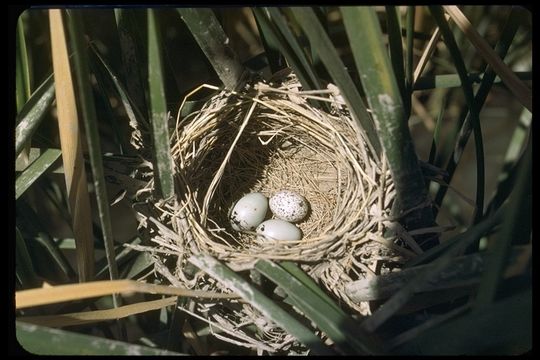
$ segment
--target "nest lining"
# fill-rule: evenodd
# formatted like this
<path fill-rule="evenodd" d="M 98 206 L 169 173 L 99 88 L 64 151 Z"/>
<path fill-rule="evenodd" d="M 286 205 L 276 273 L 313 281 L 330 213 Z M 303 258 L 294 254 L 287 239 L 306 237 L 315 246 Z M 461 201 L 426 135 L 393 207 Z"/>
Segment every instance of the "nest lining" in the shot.
<path fill-rule="evenodd" d="M 293 102 L 288 96 L 265 87 L 258 87 L 259 95 L 237 97 L 217 96 L 193 119 L 179 123 L 172 151 L 177 167 L 180 191 L 185 196 L 180 201 L 200 250 L 210 253 L 224 260 L 238 262 L 261 257 L 273 259 L 318 262 L 324 257 L 339 259 L 350 250 L 350 245 L 365 237 L 380 221 L 373 216 L 375 206 L 384 204 L 393 195 L 377 189 L 381 178 L 390 184 L 387 172 L 381 177 L 381 170 L 369 155 L 349 116 L 330 116 L 313 108 L 299 95 L 293 94 Z M 267 239 L 260 241 L 253 234 L 237 233 L 231 229 L 227 216 L 229 208 L 246 193 L 258 191 L 268 196 L 283 189 L 296 191 L 308 199 L 312 208 L 308 220 L 298 224 L 305 236 L 299 241 L 274 241 Z"/>

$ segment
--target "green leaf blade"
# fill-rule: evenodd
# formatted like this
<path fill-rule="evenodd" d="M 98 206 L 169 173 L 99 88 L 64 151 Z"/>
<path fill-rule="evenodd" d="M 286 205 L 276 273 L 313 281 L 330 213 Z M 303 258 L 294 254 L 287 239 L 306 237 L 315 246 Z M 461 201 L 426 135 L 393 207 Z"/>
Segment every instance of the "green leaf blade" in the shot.
<path fill-rule="evenodd" d="M 354 7 L 350 8 L 340 8 L 356 65 L 361 77 L 363 87 L 370 105 L 378 132 L 385 152 L 396 189 L 397 201 L 394 205 L 393 213 L 398 214 L 402 211 L 417 208 L 419 210 L 409 213 L 403 221 L 406 228 L 411 229 L 433 226 L 434 222 L 431 210 L 427 207 L 418 207 L 423 203 L 427 203 L 427 191 L 412 139 L 409 131 L 399 88 L 384 46 L 382 33 L 375 10 L 368 7 Z M 432 244 L 432 239 L 419 244 L 422 248 L 429 248 Z M 364 31 L 357 31 L 360 27 Z"/>
<path fill-rule="evenodd" d="M 404 103 L 407 97 L 405 86 L 406 80 L 404 66 L 404 57 L 402 43 L 401 26 L 400 26 L 398 10 L 395 6 L 386 6 L 389 46 L 390 50 L 390 58 L 393 70 L 396 77 L 397 83 L 403 101 Z"/>
<path fill-rule="evenodd" d="M 61 151 L 57 149 L 47 149 L 42 155 L 33 162 L 17 177 L 15 187 L 15 194 L 17 199 L 40 177 L 50 168 L 61 155 Z"/>
<path fill-rule="evenodd" d="M 180 8 L 178 11 L 202 50 L 227 89 L 234 90 L 240 84 L 244 69 L 233 50 L 227 45 L 229 40 L 211 9 L 201 8 Z"/>
<path fill-rule="evenodd" d="M 186 355 L 170 351 L 133 344 L 87 335 L 25 323 L 20 321 L 16 321 L 16 334 L 19 344 L 30 353 L 42 355 L 146 355 Z"/>
<path fill-rule="evenodd" d="M 55 88 L 53 75 L 51 74 L 32 95 L 24 105 L 18 114 L 16 119 L 15 140 L 15 157 L 17 157 L 23 149 L 25 144 L 29 141 L 37 129 L 47 113 L 55 97 Z"/>
<path fill-rule="evenodd" d="M 154 153 L 156 165 L 156 173 L 161 193 L 162 198 L 171 198 L 174 194 L 174 189 L 172 160 L 170 152 L 168 121 L 168 116 L 164 85 L 162 61 L 162 55 L 160 43 L 161 39 L 155 10 L 148 9 L 148 68 L 150 99 L 153 136 Z"/>
<path fill-rule="evenodd" d="M 328 335 L 345 354 L 372 354 L 376 351 L 373 344 L 367 344 L 363 335 L 365 335 L 359 326 L 340 309 L 336 305 L 332 306 L 322 297 L 316 292 L 309 288 L 278 265 L 268 260 L 260 260 L 256 263 L 255 268 L 278 285 L 282 287 L 297 307 L 324 332 Z"/>
<path fill-rule="evenodd" d="M 326 347 L 317 336 L 258 290 L 227 267 L 209 255 L 201 254 L 190 257 L 189 261 L 215 278 L 224 285 L 233 290 L 245 300 L 260 311 L 267 317 L 275 322 L 305 345 L 312 349 L 315 354 L 324 355 L 336 355 L 333 351 Z"/>

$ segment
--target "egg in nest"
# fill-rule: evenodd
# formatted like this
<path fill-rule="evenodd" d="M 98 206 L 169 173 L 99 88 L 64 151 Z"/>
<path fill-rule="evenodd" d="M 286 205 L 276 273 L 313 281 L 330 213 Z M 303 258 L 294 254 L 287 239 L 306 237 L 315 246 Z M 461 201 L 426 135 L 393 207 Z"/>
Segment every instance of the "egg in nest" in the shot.
<path fill-rule="evenodd" d="M 277 219 L 271 219 L 263 222 L 257 227 L 256 232 L 260 235 L 264 235 L 264 236 L 274 240 L 282 240 L 289 241 L 300 240 L 302 237 L 302 231 L 295 225 L 289 222 L 283 220 Z"/>
<path fill-rule="evenodd" d="M 268 210 L 268 199 L 261 193 L 249 193 L 241 198 L 233 207 L 230 211 L 229 218 L 232 228 L 237 231 L 253 230 L 262 222 L 263 222 Z"/>
<path fill-rule="evenodd" d="M 309 203 L 303 196 L 288 190 L 282 190 L 273 195 L 270 199 L 269 202 L 270 209 L 277 218 L 294 223 L 299 222 L 306 218 L 309 210 Z"/>

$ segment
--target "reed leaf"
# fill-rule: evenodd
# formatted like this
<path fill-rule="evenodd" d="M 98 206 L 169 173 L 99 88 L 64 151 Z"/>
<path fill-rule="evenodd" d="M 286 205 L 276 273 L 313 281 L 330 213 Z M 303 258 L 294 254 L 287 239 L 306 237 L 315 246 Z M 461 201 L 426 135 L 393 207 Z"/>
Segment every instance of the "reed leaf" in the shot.
<path fill-rule="evenodd" d="M 97 79 L 99 87 L 105 87 L 105 80 L 109 80 L 116 92 L 126 112 L 132 132 L 129 142 L 137 149 L 142 151 L 146 150 L 147 145 L 151 141 L 149 137 L 151 126 L 147 118 L 149 116 L 143 116 L 139 107 L 133 100 L 117 75 L 102 57 L 94 44 L 90 43 L 89 46 L 91 56 L 90 61 L 91 68 Z M 107 103 L 107 108 L 110 108 L 109 99 L 110 94 L 103 94 L 104 99 Z M 121 143 L 124 144 L 125 140 L 120 138 Z M 114 122 L 114 117 L 112 117 L 113 121 L 113 129 L 115 129 Z"/>
<path fill-rule="evenodd" d="M 395 6 L 385 6 L 387 19 L 387 31 L 390 54 L 390 59 L 397 84 L 403 103 L 405 103 L 407 96 L 405 85 L 406 81 L 404 66 L 403 42 L 402 41 L 401 28 L 399 18 L 399 9 Z M 405 111 L 406 115 L 407 111 Z"/>
<path fill-rule="evenodd" d="M 215 278 L 222 284 L 236 292 L 246 301 L 247 301 L 264 315 L 275 322 L 309 348 L 317 355 L 330 355 L 335 354 L 332 350 L 325 346 L 322 342 L 311 330 L 307 328 L 271 300 L 233 271 L 210 256 L 205 254 L 199 254 L 191 257 L 189 261 Z"/>
<path fill-rule="evenodd" d="M 16 321 L 16 334 L 19 344 L 27 351 L 33 354 L 42 355 L 130 355 L 187 355 L 164 350 L 128 343 L 87 335 L 25 323 Z"/>
<path fill-rule="evenodd" d="M 91 213 L 89 196 L 81 144 L 81 136 L 79 127 L 76 100 L 74 92 L 74 84 L 72 78 L 66 39 L 61 10 L 49 10 L 51 41 L 59 127 L 65 178 L 69 205 L 71 210 L 73 231 L 77 246 L 76 250 L 79 281 L 88 281 L 94 276 L 94 241 L 92 232 Z"/>
<path fill-rule="evenodd" d="M 31 96 L 19 112 L 16 119 L 15 140 L 15 157 L 19 156 L 25 145 L 32 137 L 47 113 L 55 97 L 55 88 L 53 75 L 51 74 L 38 88 Z"/>
<path fill-rule="evenodd" d="M 27 323 L 54 328 L 59 327 L 82 325 L 91 324 L 99 322 L 114 320 L 150 311 L 164 308 L 175 304 L 178 297 L 174 296 L 158 300 L 141 302 L 110 309 L 61 314 L 37 316 L 18 316 L 17 320 Z"/>
<path fill-rule="evenodd" d="M 153 146 L 155 162 L 155 175 L 159 188 L 160 195 L 164 198 L 171 198 L 174 194 L 173 169 L 169 141 L 168 116 L 164 85 L 162 62 L 161 40 L 158 21 L 155 10 L 149 9 L 148 12 L 148 67 L 151 115 L 152 121 Z"/>
<path fill-rule="evenodd" d="M 178 11 L 197 42 L 226 88 L 234 91 L 240 83 L 244 72 L 244 69 L 233 50 L 227 45 L 229 40 L 211 9 L 201 8 L 180 8 Z"/>
<path fill-rule="evenodd" d="M 160 285 L 149 284 L 131 280 L 110 280 L 108 281 L 96 281 L 79 284 L 60 285 L 51 287 L 25 290 L 16 292 L 16 308 L 19 309 L 47 304 L 84 299 L 94 297 L 99 297 L 109 295 L 116 293 L 126 293 L 137 292 L 155 294 L 182 296 L 223 299 L 237 298 L 238 296 L 234 294 L 225 294 L 203 291 L 191 290 Z"/>
<path fill-rule="evenodd" d="M 101 153 L 102 154 L 97 121 L 94 99 L 91 86 L 89 82 L 90 73 L 87 61 L 88 53 L 86 49 L 83 33 L 83 20 L 81 10 L 71 10 L 69 14 L 68 23 L 68 27 L 70 34 L 72 49 L 74 53 L 74 73 L 76 78 L 82 117 L 85 125 L 88 150 L 94 183 L 99 218 L 109 270 L 110 279 L 114 280 L 118 278 L 118 271 L 115 259 L 114 242 L 105 180 Z M 121 303 L 121 299 L 113 294 L 113 301 L 114 307 L 118 307 Z"/>
<path fill-rule="evenodd" d="M 439 40 L 441 35 L 439 27 L 437 27 L 434 31 L 428 43 L 424 49 L 416 67 L 414 71 L 413 78 L 413 88 L 416 87 L 416 83 L 422 74 L 428 62 L 431 58 L 436 49 Z"/>
<path fill-rule="evenodd" d="M 331 306 L 334 310 L 340 312 L 344 314 L 340 307 L 314 282 L 312 278 L 307 275 L 296 263 L 288 261 L 284 261 L 279 264 L 281 268 L 285 270 L 298 281 L 315 293 L 321 300 L 325 301 L 327 305 Z"/>
<path fill-rule="evenodd" d="M 405 65 L 405 89 L 407 97 L 404 98 L 406 115 L 410 117 L 411 103 L 411 98 L 413 79 L 414 57 L 414 34 L 415 22 L 416 6 L 407 6 L 406 33 L 406 53 L 407 55 Z"/>
<path fill-rule="evenodd" d="M 35 160 L 17 177 L 15 185 L 15 199 L 17 199 L 39 178 L 52 166 L 61 155 L 61 151 L 57 149 L 47 149 Z"/>
<path fill-rule="evenodd" d="M 396 189 L 397 201 L 393 210 L 397 216 L 404 210 L 416 208 L 421 204 L 427 204 L 427 192 L 412 139 L 408 128 L 400 92 L 382 41 L 382 35 L 376 14 L 373 9 L 366 7 L 341 8 L 345 26 L 357 68 L 361 75 L 362 85 L 367 96 L 388 162 Z M 434 224 L 430 208 L 423 206 L 416 211 L 411 212 L 403 220 L 407 229 L 411 230 L 422 227 L 428 227 Z M 431 241 L 427 241 L 419 245 L 425 249 L 433 245 Z M 362 27 L 363 31 L 356 31 Z M 364 51 L 367 47 L 371 51 Z"/>
<path fill-rule="evenodd" d="M 22 13 L 17 22 L 16 45 L 16 98 L 17 112 L 19 112 L 30 97 L 32 92 L 32 70 L 30 64 L 31 59 L 28 52 L 27 43 L 24 26 L 25 20 L 27 13 Z"/>
<path fill-rule="evenodd" d="M 346 354 L 373 354 L 378 352 L 373 344 L 369 343 L 366 335 L 361 336 L 362 331 L 358 325 L 341 310 L 334 305 L 330 305 L 327 299 L 311 288 L 307 286 L 278 265 L 265 259 L 261 259 L 255 264 L 255 268 L 283 289 L 291 299 L 294 305 L 320 328 L 329 338 L 333 340 L 338 348 Z"/>

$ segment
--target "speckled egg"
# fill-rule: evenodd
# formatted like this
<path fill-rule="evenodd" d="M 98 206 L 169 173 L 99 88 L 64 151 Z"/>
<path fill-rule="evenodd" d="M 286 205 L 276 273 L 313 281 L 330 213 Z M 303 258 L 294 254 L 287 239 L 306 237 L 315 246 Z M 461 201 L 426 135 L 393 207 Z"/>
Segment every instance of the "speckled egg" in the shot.
<path fill-rule="evenodd" d="M 282 190 L 271 197 L 269 201 L 269 205 L 272 212 L 277 218 L 291 222 L 298 222 L 302 220 L 307 216 L 309 209 L 309 203 L 304 197 L 292 191 L 286 190 Z"/>
<path fill-rule="evenodd" d="M 300 229 L 295 225 L 289 222 L 283 220 L 277 219 L 271 219 L 263 222 L 257 227 L 256 232 L 261 235 L 263 235 L 272 239 L 277 240 L 287 241 L 300 240 L 302 237 L 302 233 Z"/>
<path fill-rule="evenodd" d="M 268 208 L 268 199 L 261 193 L 251 193 L 241 197 L 230 211 L 229 218 L 232 228 L 237 231 L 253 230 L 265 219 Z"/>

